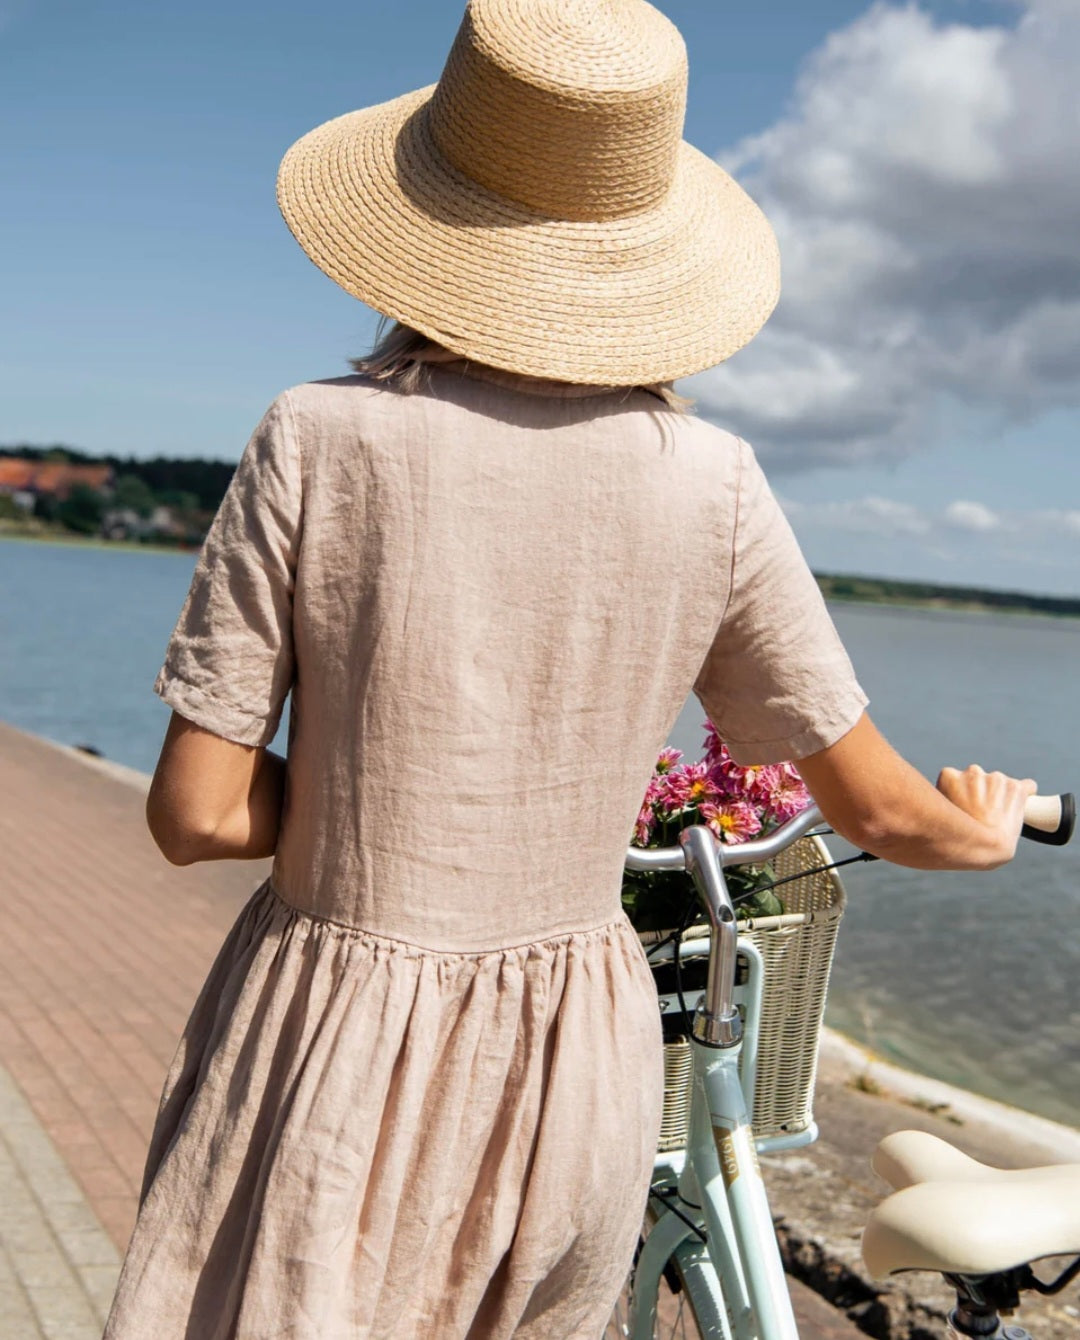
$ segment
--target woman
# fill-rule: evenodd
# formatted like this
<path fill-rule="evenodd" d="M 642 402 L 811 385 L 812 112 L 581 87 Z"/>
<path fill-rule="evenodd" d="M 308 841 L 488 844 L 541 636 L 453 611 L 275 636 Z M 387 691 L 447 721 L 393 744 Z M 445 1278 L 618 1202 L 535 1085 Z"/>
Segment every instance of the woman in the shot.
<path fill-rule="evenodd" d="M 755 335 L 778 297 L 777 251 L 767 221 L 722 169 L 681 143 L 686 58 L 675 28 L 641 0 L 472 0 L 439 85 L 317 128 L 288 152 L 278 182 L 282 212 L 306 252 L 340 285 L 401 323 L 355 376 L 295 388 L 278 398 L 254 433 L 209 536 L 155 689 L 174 710 L 147 806 L 151 830 L 173 862 L 274 856 L 273 870 L 229 935 L 190 1020 L 168 1079 L 148 1160 L 142 1204 L 106 1334 L 110 1340 L 426 1337 L 436 1340 L 597 1340 L 630 1260 L 644 1203 L 661 1102 L 659 1030 L 652 980 L 618 903 L 622 857 L 655 757 L 692 686 L 740 762 L 793 759 L 838 831 L 878 854 L 917 866 L 983 868 L 1009 859 L 1030 785 L 969 769 L 930 787 L 883 742 L 789 529 L 745 443 L 681 411 L 670 381 L 720 362 Z M 291 690 L 288 760 L 266 751 Z"/>

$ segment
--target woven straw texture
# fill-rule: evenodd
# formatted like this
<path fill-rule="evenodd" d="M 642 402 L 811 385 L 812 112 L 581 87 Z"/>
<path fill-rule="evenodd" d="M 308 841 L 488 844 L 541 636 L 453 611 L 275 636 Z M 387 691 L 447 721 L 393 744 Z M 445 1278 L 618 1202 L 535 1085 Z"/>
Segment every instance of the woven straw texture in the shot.
<path fill-rule="evenodd" d="M 745 345 L 766 321 L 779 296 L 779 260 L 773 232 L 758 207 L 726 171 L 682 141 L 687 57 L 677 29 L 645 0 L 471 0 L 439 84 L 326 123 L 300 139 L 286 154 L 278 176 L 278 202 L 290 230 L 316 265 L 352 295 L 471 359 L 518 373 L 592 385 L 628 385 L 670 380 L 712 367 Z"/>
<path fill-rule="evenodd" d="M 777 928 L 757 927 L 741 932 L 740 938 L 752 941 L 763 958 L 764 982 L 753 1111 L 754 1135 L 759 1139 L 800 1133 L 812 1125 L 819 1038 L 833 953 L 845 901 L 842 883 L 834 871 L 811 874 L 783 886 L 782 895 L 787 914 L 809 914 L 810 919 L 802 925 Z M 691 1047 L 685 1038 L 664 1044 L 665 1094 L 659 1148 L 661 1152 L 684 1147 L 689 1127 L 692 1072 Z M 831 858 L 821 838 L 806 838 L 787 850 L 773 863 L 778 879 L 828 863 Z"/>

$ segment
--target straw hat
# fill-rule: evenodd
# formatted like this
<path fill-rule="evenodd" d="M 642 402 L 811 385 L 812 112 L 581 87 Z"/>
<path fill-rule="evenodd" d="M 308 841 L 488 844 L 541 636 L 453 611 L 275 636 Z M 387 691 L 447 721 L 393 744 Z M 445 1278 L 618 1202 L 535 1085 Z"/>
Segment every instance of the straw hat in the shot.
<path fill-rule="evenodd" d="M 779 296 L 779 260 L 772 229 L 757 206 L 724 170 L 682 140 L 687 72 L 685 46 L 675 26 L 644 0 L 471 0 L 438 84 L 328 122 L 303 137 L 286 153 L 278 177 L 278 202 L 288 226 L 311 260 L 346 291 L 467 358 L 518 373 L 586 384 L 631 385 L 673 380 L 717 364 L 746 344 L 766 321 Z"/>

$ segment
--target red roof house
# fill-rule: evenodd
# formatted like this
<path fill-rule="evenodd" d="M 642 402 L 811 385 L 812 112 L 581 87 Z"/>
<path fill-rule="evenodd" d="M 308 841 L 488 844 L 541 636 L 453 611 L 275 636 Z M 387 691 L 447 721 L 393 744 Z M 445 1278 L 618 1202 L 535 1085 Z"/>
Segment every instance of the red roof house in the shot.
<path fill-rule="evenodd" d="M 72 464 L 60 461 L 40 461 L 14 457 L 0 457 L 0 492 L 9 494 L 23 492 L 53 497 L 59 500 L 66 500 L 75 484 L 84 484 L 98 491 L 107 489 L 112 485 L 113 469 L 107 465 Z"/>

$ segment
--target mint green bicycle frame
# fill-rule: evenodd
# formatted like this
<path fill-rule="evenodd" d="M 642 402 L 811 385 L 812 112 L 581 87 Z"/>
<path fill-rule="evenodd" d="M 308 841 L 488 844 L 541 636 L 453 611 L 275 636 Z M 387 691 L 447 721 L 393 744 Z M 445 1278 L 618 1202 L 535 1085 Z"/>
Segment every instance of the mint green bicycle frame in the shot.
<path fill-rule="evenodd" d="M 762 980 L 760 956 L 749 946 L 738 947 L 735 914 L 723 875 L 723 866 L 764 863 L 823 822 L 817 807 L 808 809 L 763 839 L 727 849 L 700 825 L 680 834 L 681 848 L 628 851 L 627 865 L 640 870 L 687 868 L 709 913 L 711 930 L 708 985 L 695 1014 L 691 1043 L 694 1066 L 690 1131 L 686 1150 L 658 1156 L 653 1181 L 654 1193 L 663 1188 L 681 1213 L 663 1209 L 643 1243 L 634 1270 L 629 1329 L 630 1340 L 653 1340 L 659 1284 L 669 1259 L 677 1263 L 704 1340 L 799 1340 L 760 1167 L 750 1112 Z M 736 1005 L 735 968 L 738 953 L 751 957 L 750 989 L 744 998 L 745 1026 Z M 770 1149 L 809 1143 L 817 1133 L 812 1129 L 796 1137 L 765 1142 Z M 745 1045 L 750 1049 L 741 1075 L 739 1067 Z"/>

